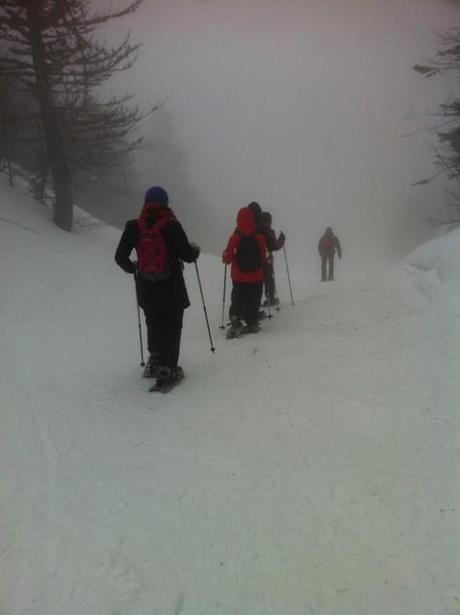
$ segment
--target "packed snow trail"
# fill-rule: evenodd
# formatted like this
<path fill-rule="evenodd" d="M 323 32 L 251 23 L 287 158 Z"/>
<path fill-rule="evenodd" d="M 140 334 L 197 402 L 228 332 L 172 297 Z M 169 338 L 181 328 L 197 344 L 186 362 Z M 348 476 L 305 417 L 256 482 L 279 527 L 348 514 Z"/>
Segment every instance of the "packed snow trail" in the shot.
<path fill-rule="evenodd" d="M 13 190 L 2 187 L 0 220 L 2 273 L 0 370 L 1 376 L 1 465 L 0 602 L 2 615 L 165 615 L 280 615 L 459 615 L 458 554 L 458 336 L 458 306 L 442 284 L 418 265 L 355 273 L 342 262 L 336 283 L 318 283 L 315 272 L 292 271 L 297 304 L 290 306 L 281 267 L 277 279 L 283 309 L 270 321 L 263 321 L 261 333 L 227 341 L 219 329 L 222 297 L 222 266 L 218 259 L 204 255 L 198 260 L 217 353 L 211 354 L 194 268 L 186 268 L 192 308 L 186 311 L 181 357 L 186 379 L 167 395 L 152 395 L 141 375 L 133 280 L 117 268 L 112 258 L 120 233 L 108 227 L 78 227 L 70 236 L 51 225 L 39 208 Z"/>

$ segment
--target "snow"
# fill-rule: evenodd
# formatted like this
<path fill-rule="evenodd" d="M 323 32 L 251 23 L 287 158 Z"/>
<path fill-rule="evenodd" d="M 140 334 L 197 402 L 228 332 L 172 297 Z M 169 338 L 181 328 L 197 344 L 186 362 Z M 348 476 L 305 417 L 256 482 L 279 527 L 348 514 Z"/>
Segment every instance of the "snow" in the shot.
<path fill-rule="evenodd" d="M 218 258 L 203 255 L 198 262 L 217 353 L 211 353 L 194 266 L 187 266 L 186 276 L 193 307 L 186 311 L 181 357 L 186 379 L 167 396 L 147 393 L 150 382 L 141 378 L 137 318 L 132 279 L 115 266 L 113 256 L 120 232 L 102 224 L 79 223 L 72 235 L 53 227 L 45 211 L 19 192 L 0 185 L 1 324 L 0 365 L 1 382 L 0 601 L 2 615 L 201 615 L 210 613 L 221 615 L 452 615 L 460 613 L 458 453 L 459 289 L 458 229 L 417 249 L 402 265 L 352 271 L 345 258 L 337 264 L 337 282 L 320 284 L 316 262 L 307 272 L 291 263 L 295 305 L 291 305 L 282 255 L 277 257 L 277 275 L 282 308 L 259 334 L 226 342 L 220 328 L 223 270 Z"/>

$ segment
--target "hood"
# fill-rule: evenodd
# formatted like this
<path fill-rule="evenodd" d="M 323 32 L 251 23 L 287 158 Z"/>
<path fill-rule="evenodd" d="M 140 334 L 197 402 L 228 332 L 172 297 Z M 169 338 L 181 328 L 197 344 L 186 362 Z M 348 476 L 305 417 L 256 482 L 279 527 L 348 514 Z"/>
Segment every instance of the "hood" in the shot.
<path fill-rule="evenodd" d="M 161 218 L 173 219 L 174 215 L 172 211 L 169 207 L 161 205 L 157 203 L 147 202 L 143 207 L 140 214 L 139 218 L 143 220 L 147 223 L 147 227 L 151 225 Z"/>
<path fill-rule="evenodd" d="M 244 235 L 251 235 L 255 230 L 255 224 L 254 217 L 252 211 L 248 207 L 244 207 L 239 210 L 237 217 L 237 229 Z"/>

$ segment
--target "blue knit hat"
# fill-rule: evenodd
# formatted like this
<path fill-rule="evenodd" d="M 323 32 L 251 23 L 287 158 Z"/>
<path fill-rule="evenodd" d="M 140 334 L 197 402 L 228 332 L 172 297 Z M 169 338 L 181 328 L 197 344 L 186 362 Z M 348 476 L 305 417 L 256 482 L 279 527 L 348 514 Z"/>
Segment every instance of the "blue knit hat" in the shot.
<path fill-rule="evenodd" d="M 162 206 L 166 207 L 169 203 L 169 199 L 168 194 L 165 189 L 159 186 L 152 187 L 146 192 L 144 202 L 147 203 L 157 203 Z"/>

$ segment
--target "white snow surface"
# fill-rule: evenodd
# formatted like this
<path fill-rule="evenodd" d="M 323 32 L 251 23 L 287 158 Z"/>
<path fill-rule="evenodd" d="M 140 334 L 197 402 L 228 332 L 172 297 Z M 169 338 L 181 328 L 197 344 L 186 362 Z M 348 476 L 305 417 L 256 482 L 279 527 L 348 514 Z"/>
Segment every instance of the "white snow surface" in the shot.
<path fill-rule="evenodd" d="M 211 353 L 194 266 L 188 264 L 185 275 L 193 306 L 186 313 L 180 358 L 187 378 L 168 395 L 148 393 L 151 382 L 141 378 L 137 317 L 133 281 L 112 259 L 121 232 L 103 225 L 78 224 L 72 235 L 57 229 L 38 205 L 3 183 L 0 187 L 1 326 L 0 351 L 1 392 L 0 615 L 451 615 L 460 613 L 459 534 L 459 285 L 458 230 L 423 245 L 400 266 L 355 270 L 344 259 L 337 263 L 337 282 L 321 284 L 317 279 L 318 262 L 306 270 L 291 264 L 295 305 L 291 305 L 282 253 L 276 260 L 281 309 L 259 334 L 227 341 L 219 329 L 222 305 L 223 267 L 218 258 L 202 255 L 199 264 L 216 351 Z"/>

